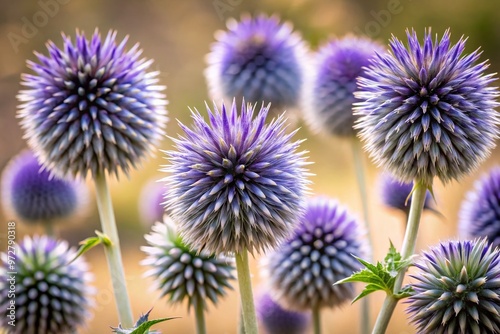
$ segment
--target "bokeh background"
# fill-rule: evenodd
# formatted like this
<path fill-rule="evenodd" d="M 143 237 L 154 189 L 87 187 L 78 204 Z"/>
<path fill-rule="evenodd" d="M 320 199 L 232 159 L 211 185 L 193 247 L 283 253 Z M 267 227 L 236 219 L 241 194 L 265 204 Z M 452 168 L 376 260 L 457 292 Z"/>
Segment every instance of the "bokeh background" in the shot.
<path fill-rule="evenodd" d="M 208 53 L 214 32 L 225 28 L 225 21 L 231 17 L 239 18 L 242 13 L 274 13 L 291 22 L 313 49 L 330 38 L 352 32 L 377 39 L 386 45 L 391 34 L 404 39 L 406 28 L 414 27 L 421 36 L 427 26 L 440 35 L 449 27 L 455 42 L 462 35 L 469 36 L 466 50 L 471 51 L 479 47 L 483 50 L 482 60 L 490 59 L 492 73 L 500 69 L 500 2 L 484 0 L 472 1 L 459 0 L 423 1 L 399 0 L 329 0 L 317 1 L 295 0 L 200 0 L 182 1 L 68 0 L 12 1 L 0 0 L 0 169 L 26 145 L 16 118 L 16 95 L 20 87 L 20 74 L 27 71 L 25 59 L 34 59 L 33 51 L 45 52 L 45 42 L 50 39 L 61 45 L 61 31 L 73 36 L 76 28 L 91 34 L 97 26 L 104 33 L 109 29 L 117 29 L 120 38 L 130 35 L 129 45 L 139 41 L 146 57 L 155 59 L 154 69 L 161 71 L 161 83 L 168 86 L 169 114 L 168 134 L 173 137 L 180 131 L 175 119 L 190 124 L 188 107 L 203 109 L 204 101 L 208 99 L 203 71 L 205 67 L 204 56 Z M 141 188 L 150 178 L 162 178 L 159 168 L 165 161 L 160 152 L 157 157 L 146 162 L 130 175 L 111 182 L 112 194 L 121 240 L 129 290 L 135 315 L 153 308 L 152 317 L 182 317 L 155 327 L 165 333 L 194 333 L 193 314 L 187 313 L 185 305 L 171 307 L 151 290 L 151 281 L 142 277 L 144 270 L 139 264 L 144 255 L 139 248 L 145 244 L 143 236 L 149 229 L 140 222 L 137 208 Z M 311 153 L 312 193 L 336 197 L 360 217 L 361 206 L 355 181 L 350 144 L 341 140 L 316 136 L 301 122 L 297 138 L 308 138 L 303 147 Z M 475 174 L 445 186 L 436 181 L 435 188 L 438 208 L 445 218 L 428 213 L 424 214 L 417 247 L 423 249 L 440 241 L 457 237 L 457 214 L 462 200 L 476 178 L 500 161 L 498 148 Z M 401 245 L 404 215 L 381 206 L 377 185 L 380 170 L 365 157 L 373 235 L 375 242 L 374 257 L 381 260 L 391 239 L 395 245 Z M 109 327 L 118 325 L 109 277 L 102 248 L 89 251 L 86 257 L 95 275 L 96 301 L 92 319 L 81 333 L 109 333 Z M 238 295 L 235 289 L 215 308 L 211 306 L 207 319 L 208 333 L 236 333 Z M 324 333 L 357 333 L 359 304 L 347 305 L 333 310 L 323 310 Z M 60 226 L 59 236 L 75 245 L 99 228 L 96 205 L 92 198 L 88 216 L 82 223 Z M 399 304 L 388 333 L 413 333 L 415 329 L 407 324 L 403 305 Z M 6 248 L 6 222 L 10 218 L 0 211 L 0 230 L 1 252 Z M 18 223 L 18 241 L 26 234 L 42 233 L 42 230 Z M 384 296 L 378 292 L 372 296 L 372 318 L 376 317 Z M 261 282 L 257 257 L 252 260 L 253 284 L 257 289 Z M 165 150 L 171 147 L 171 140 L 166 137 L 160 148 Z M 35 29 L 26 28 L 31 23 Z M 54 4 L 47 10 L 47 3 Z"/>

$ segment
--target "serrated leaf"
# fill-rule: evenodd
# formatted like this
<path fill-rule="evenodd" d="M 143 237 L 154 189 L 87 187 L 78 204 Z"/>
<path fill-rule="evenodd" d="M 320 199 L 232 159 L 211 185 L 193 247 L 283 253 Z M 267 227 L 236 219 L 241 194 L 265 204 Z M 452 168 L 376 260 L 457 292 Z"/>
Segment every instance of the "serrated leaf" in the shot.
<path fill-rule="evenodd" d="M 140 326 L 133 330 L 130 334 L 147 334 L 149 330 L 153 325 L 170 320 L 178 318 L 176 317 L 171 317 L 169 318 L 165 318 L 149 320 L 142 323 L 141 324 Z"/>
<path fill-rule="evenodd" d="M 399 299 L 403 299 L 411 296 L 414 295 L 415 292 L 412 286 L 411 285 L 407 285 L 396 294 L 394 294 L 394 297 L 399 300 Z"/>

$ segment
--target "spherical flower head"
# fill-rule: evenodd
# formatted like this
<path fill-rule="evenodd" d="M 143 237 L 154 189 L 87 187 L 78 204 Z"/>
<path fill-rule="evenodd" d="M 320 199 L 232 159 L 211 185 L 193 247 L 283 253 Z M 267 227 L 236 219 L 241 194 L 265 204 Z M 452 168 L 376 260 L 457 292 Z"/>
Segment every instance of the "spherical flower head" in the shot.
<path fill-rule="evenodd" d="M 16 248 L 15 264 L 11 265 L 11 254 L 2 253 L 1 257 L 3 264 L 0 269 L 0 328 L 7 329 L 9 333 L 15 334 L 34 333 L 44 334 L 59 333 L 75 333 L 77 328 L 87 323 L 90 315 L 89 310 L 93 303 L 92 297 L 94 290 L 90 285 L 93 278 L 84 259 L 80 257 L 70 263 L 76 255 L 75 249 L 69 247 L 66 241 L 57 241 L 45 236 L 26 236 Z M 9 311 L 8 307 L 13 299 L 8 294 L 10 290 L 15 290 L 15 326 L 9 325 Z"/>
<path fill-rule="evenodd" d="M 409 306 L 407 310 L 410 316 L 410 321 L 416 325 L 419 333 L 458 333 L 462 334 L 477 333 L 500 333 L 500 318 L 497 313 L 500 308 L 500 268 L 499 251 L 484 239 L 471 241 L 450 241 L 439 244 L 423 254 L 420 260 L 415 265 L 419 270 L 411 276 L 417 281 L 411 284 L 415 292 L 408 300 Z"/>
<path fill-rule="evenodd" d="M 170 303 L 181 303 L 188 299 L 188 307 L 196 307 L 200 302 L 206 309 L 206 301 L 211 300 L 215 305 L 219 297 L 224 296 L 228 288 L 232 288 L 229 281 L 235 278 L 232 274 L 234 268 L 232 259 L 222 257 L 218 257 L 203 251 L 199 252 L 190 248 L 178 234 L 172 220 L 165 215 L 165 223 L 158 222 L 153 225 L 151 234 L 145 236 L 149 246 L 140 248 L 149 256 L 141 263 L 152 268 L 146 272 L 146 276 L 153 277 L 157 290 L 161 291 L 161 296 L 168 296 Z"/>
<path fill-rule="evenodd" d="M 48 42 L 48 56 L 36 53 L 39 63 L 28 61 L 28 66 L 36 73 L 32 74 L 23 74 L 21 84 L 28 88 L 20 91 L 18 98 L 21 102 L 18 113 L 28 143 L 44 166 L 54 174 L 61 175 L 86 176 L 88 171 L 95 175 L 106 171 L 118 175 L 120 169 L 126 173 L 147 155 L 152 153 L 163 137 L 167 119 L 165 110 L 164 87 L 158 85 L 158 72 L 146 72 L 152 61 L 140 57 L 142 52 L 137 44 L 126 52 L 125 47 L 128 37 L 117 45 L 116 32 L 110 31 L 103 41 L 97 29 L 91 39 L 87 39 L 83 33 L 78 32 L 74 44 L 69 37 L 63 34 L 64 44 L 60 49 L 52 42 Z"/>
<path fill-rule="evenodd" d="M 361 269 L 360 264 L 353 256 L 364 257 L 366 254 L 364 232 L 359 223 L 349 214 L 345 208 L 332 199 L 324 197 L 318 197 L 307 200 L 305 215 L 291 237 L 274 251 L 267 255 L 264 261 L 264 274 L 270 285 L 270 289 L 275 300 L 290 309 L 302 311 L 315 308 L 339 306 L 344 302 L 353 298 L 355 289 L 351 283 L 338 285 L 333 284 Z"/>
<path fill-rule="evenodd" d="M 450 42 L 450 34 L 447 30 L 441 40 L 433 39 L 429 30 L 425 33 L 423 46 L 419 42 L 416 33 L 407 31 L 408 48 L 394 36 L 390 43 L 391 51 L 385 54 L 377 54 L 366 72 L 368 76 L 359 78 L 360 91 L 354 95 L 362 101 L 355 106 L 355 115 L 360 116 L 356 128 L 360 130 L 359 134 L 371 156 L 379 165 L 383 165 L 402 181 L 407 182 L 418 180 L 428 185 L 432 184 L 433 178 L 437 177 L 445 183 L 469 173 L 473 170 L 487 157 L 494 146 L 499 133 L 497 112 L 493 109 L 499 104 L 495 101 L 498 94 L 497 88 L 488 86 L 494 79 L 493 75 L 484 73 L 488 66 L 486 62 L 477 63 L 481 52 L 476 51 L 464 56 L 465 40 L 463 36 L 454 46 Z"/>
<path fill-rule="evenodd" d="M 152 179 L 147 182 L 142 189 L 140 194 L 139 201 L 139 212 L 141 219 L 142 223 L 149 228 L 154 223 L 158 221 L 163 221 L 163 216 L 166 212 L 163 206 L 164 198 L 166 190 L 164 183 L 160 183 L 157 179 Z"/>
<path fill-rule="evenodd" d="M 217 41 L 211 46 L 211 51 L 207 56 L 208 67 L 205 72 L 211 97 L 215 100 L 224 99 L 229 102 L 235 97 L 239 102 L 243 99 L 253 103 L 271 103 L 274 109 L 280 110 L 280 114 L 285 108 L 295 107 L 299 104 L 305 73 L 305 65 L 306 49 L 304 43 L 298 33 L 294 32 L 291 23 L 281 23 L 278 17 L 274 16 L 259 15 L 255 17 L 243 16 L 240 22 L 230 18 L 227 24 L 228 30 L 224 32 L 220 31 L 216 34 Z"/>
<path fill-rule="evenodd" d="M 320 48 L 316 54 L 311 84 L 306 85 L 307 93 L 307 101 L 304 105 L 306 120 L 312 128 L 330 135 L 345 137 L 352 137 L 357 134 L 353 127 L 356 118 L 353 114 L 353 104 L 356 100 L 354 96 L 357 87 L 356 78 L 365 74 L 365 67 L 369 65 L 369 61 L 377 52 L 382 53 L 385 49 L 378 43 L 366 38 L 350 36 L 346 36 L 339 39 L 335 39 Z"/>
<path fill-rule="evenodd" d="M 389 173 L 382 173 L 380 180 L 380 190 L 382 203 L 388 207 L 402 211 L 407 214 L 409 213 L 411 202 L 411 198 L 409 196 L 413 188 L 413 182 L 409 183 L 399 181 L 394 176 Z M 424 210 L 428 210 L 435 211 L 431 193 L 427 191 L 424 202 Z"/>
<path fill-rule="evenodd" d="M 51 177 L 48 171 L 44 170 L 31 151 L 27 150 L 22 152 L 11 160 L 2 173 L 2 179 L 1 196 L 4 209 L 13 219 L 18 219 L 26 223 L 39 223 L 50 224 L 73 219 L 87 209 L 88 197 L 88 192 L 84 183 L 78 181 L 62 179 L 57 177 Z"/>
<path fill-rule="evenodd" d="M 461 236 L 465 239 L 472 239 L 480 237 L 486 237 L 492 243 L 494 247 L 500 246 L 500 167 L 497 166 L 475 183 L 474 190 L 467 193 L 466 197 L 462 203 L 459 215 L 459 229 Z"/>
<path fill-rule="evenodd" d="M 275 246 L 289 234 L 300 214 L 308 183 L 304 152 L 298 152 L 300 141 L 291 141 L 295 132 L 285 133 L 285 121 L 283 114 L 266 125 L 265 121 L 269 107 L 262 107 L 255 112 L 255 106 L 243 103 L 240 111 L 234 101 L 229 111 L 223 104 L 220 111 L 214 104 L 213 111 L 208 108 L 208 124 L 197 111 L 193 112 L 194 125 L 192 130 L 181 124 L 185 134 L 178 139 L 174 139 L 176 150 L 167 152 L 170 163 L 164 170 L 171 173 L 166 179 L 169 190 L 166 203 L 179 225 L 179 229 L 184 240 L 194 248 L 216 254 L 238 252 L 246 250 L 258 252 Z"/>
<path fill-rule="evenodd" d="M 269 293 L 263 293 L 256 299 L 256 312 L 260 323 L 267 334 L 305 334 L 310 323 L 310 314 L 306 313 L 291 311 L 285 309 L 272 299 Z"/>

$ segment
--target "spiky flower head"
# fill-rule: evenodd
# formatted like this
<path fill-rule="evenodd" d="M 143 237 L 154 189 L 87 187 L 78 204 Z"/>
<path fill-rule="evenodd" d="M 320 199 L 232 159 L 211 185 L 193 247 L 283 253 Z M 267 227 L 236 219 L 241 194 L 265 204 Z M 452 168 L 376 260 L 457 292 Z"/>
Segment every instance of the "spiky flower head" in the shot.
<path fill-rule="evenodd" d="M 351 283 L 339 285 L 334 285 L 337 281 L 345 278 L 360 269 L 360 264 L 353 256 L 364 257 L 366 253 L 364 234 L 363 230 L 356 220 L 346 209 L 333 199 L 322 197 L 318 197 L 307 200 L 305 215 L 291 237 L 274 251 L 267 255 L 264 261 L 264 274 L 270 285 L 270 289 L 275 300 L 293 310 L 306 310 L 321 307 L 331 307 L 339 305 L 353 297 L 354 289 Z"/>
<path fill-rule="evenodd" d="M 448 29 L 439 42 L 436 36 L 433 42 L 430 30 L 425 33 L 423 45 L 419 44 L 416 33 L 407 30 L 408 48 L 394 36 L 390 42 L 391 52 L 376 55 L 367 71 L 367 76 L 359 79 L 360 91 L 354 95 L 361 100 L 355 108 L 355 115 L 360 116 L 356 127 L 371 156 L 378 164 L 383 165 L 402 181 L 410 182 L 416 179 L 430 186 L 434 177 L 438 177 L 443 182 L 451 181 L 471 172 L 487 157 L 494 146 L 499 133 L 497 112 L 493 109 L 499 104 L 495 101 L 498 94 L 497 88 L 488 86 L 494 79 L 493 75 L 484 73 L 488 66 L 487 62 L 477 63 L 481 52 L 476 51 L 464 56 L 465 40 L 463 36 L 454 46 L 450 42 L 450 34 Z"/>
<path fill-rule="evenodd" d="M 320 48 L 315 57 L 311 84 L 306 85 L 307 101 L 304 105 L 306 120 L 313 128 L 329 135 L 334 135 L 344 137 L 350 137 L 355 136 L 356 132 L 353 127 L 356 118 L 353 114 L 353 104 L 356 100 L 353 93 L 357 90 L 356 78 L 365 74 L 365 67 L 369 65 L 369 61 L 377 52 L 381 54 L 384 50 L 380 44 L 367 38 L 348 36 L 332 40 Z"/>
<path fill-rule="evenodd" d="M 388 207 L 402 211 L 408 214 L 411 206 L 411 198 L 409 196 L 413 188 L 413 182 L 409 183 L 399 181 L 390 173 L 385 172 L 381 175 L 379 184 L 382 203 Z M 431 193 L 427 191 L 424 202 L 424 210 L 428 210 L 435 211 L 435 210 Z"/>
<path fill-rule="evenodd" d="M 196 307 L 200 302 L 206 308 L 206 301 L 211 300 L 215 305 L 219 297 L 224 296 L 228 288 L 232 288 L 229 281 L 235 278 L 232 273 L 234 268 L 232 259 L 221 256 L 217 257 L 204 251 L 193 250 L 186 244 L 178 234 L 171 218 L 165 215 L 165 223 L 158 222 L 153 225 L 151 234 L 145 236 L 149 246 L 140 248 L 149 256 L 141 263 L 152 268 L 144 274 L 154 279 L 157 290 L 161 291 L 161 296 L 167 296 L 172 303 L 182 303 L 184 299 L 188 301 L 188 307 Z"/>
<path fill-rule="evenodd" d="M 11 159 L 2 174 L 1 198 L 4 210 L 14 219 L 27 223 L 39 223 L 50 224 L 74 218 L 86 209 L 88 201 L 88 192 L 84 183 L 78 181 L 62 179 L 57 177 L 51 177 L 48 171 L 44 170 L 31 151 L 26 150 Z"/>
<path fill-rule="evenodd" d="M 106 171 L 117 175 L 120 169 L 126 173 L 146 156 L 152 152 L 162 139 L 167 118 L 165 109 L 166 101 L 162 92 L 164 87 L 158 85 L 158 72 L 146 72 L 152 61 L 140 58 L 142 52 L 137 44 L 127 51 L 125 48 L 128 37 L 118 44 L 116 40 L 116 32 L 110 31 L 103 41 L 97 29 L 90 40 L 83 33 L 77 31 L 75 43 L 68 36 L 63 35 L 64 45 L 60 49 L 50 40 L 47 45 L 49 56 L 36 53 L 39 63 L 28 61 L 28 66 L 36 73 L 32 74 L 23 74 L 21 84 L 28 88 L 20 91 L 18 98 L 21 102 L 18 113 L 28 143 L 44 166 L 53 173 L 59 175 L 86 176 L 88 171 L 95 175 Z"/>
<path fill-rule="evenodd" d="M 269 334 L 305 334 L 310 323 L 310 313 L 297 312 L 288 310 L 285 309 L 272 299 L 269 293 L 261 293 L 258 297 L 256 303 L 256 311 L 258 319 L 265 332 Z"/>
<path fill-rule="evenodd" d="M 282 115 L 267 124 L 265 122 L 269 107 L 262 107 L 256 111 L 254 105 L 243 103 L 240 111 L 233 100 L 232 108 L 228 109 L 223 105 L 220 111 L 215 104 L 212 111 L 207 107 L 209 122 L 205 121 L 198 111 L 193 112 L 194 125 L 192 130 L 181 124 L 185 134 L 174 141 L 176 150 L 167 152 L 170 163 L 164 170 L 171 173 L 166 179 L 169 190 L 167 194 L 167 207 L 175 218 L 185 242 L 197 249 L 216 254 L 238 252 L 246 249 L 260 251 L 275 246 L 288 235 L 301 212 L 302 202 L 307 189 L 308 182 L 306 176 L 304 152 L 298 152 L 300 141 L 291 141 L 295 132 L 285 133 L 285 119 Z"/>
<path fill-rule="evenodd" d="M 251 103 L 271 103 L 273 108 L 282 111 L 286 108 L 295 107 L 299 104 L 305 73 L 305 64 L 306 48 L 301 38 L 288 22 L 281 23 L 278 17 L 274 16 L 259 15 L 255 17 L 245 16 L 238 22 L 233 19 L 228 20 L 227 26 L 228 30 L 224 32 L 220 31 L 216 34 L 217 41 L 211 46 L 211 51 L 207 56 L 208 66 L 205 73 L 211 97 L 215 100 L 224 99 L 229 102 L 235 97 L 239 103 L 243 98 Z"/>
<path fill-rule="evenodd" d="M 474 189 L 467 193 L 466 197 L 462 203 L 459 215 L 459 229 L 461 236 L 466 239 L 471 239 L 481 237 L 487 237 L 488 241 L 492 243 L 495 247 L 500 245 L 500 167 L 496 166 L 490 170 L 488 174 L 485 175 L 479 180 L 475 182 Z"/>
<path fill-rule="evenodd" d="M 139 212 L 142 223 L 149 228 L 154 223 L 158 221 L 163 221 L 163 217 L 166 212 L 163 206 L 164 198 L 166 192 L 166 188 L 163 182 L 158 182 L 157 179 L 153 179 L 146 182 L 141 191 L 139 199 Z"/>
<path fill-rule="evenodd" d="M 0 328 L 8 329 L 9 333 L 15 334 L 36 333 L 42 334 L 63 333 L 75 333 L 77 328 L 85 324 L 89 318 L 89 310 L 93 303 L 92 296 L 95 290 L 89 285 L 93 278 L 82 256 L 71 262 L 77 253 L 66 241 L 57 241 L 46 236 L 26 236 L 16 248 L 16 253 L 14 261 L 5 252 L 1 254 L 3 264 L 0 269 Z M 8 324 L 10 311 L 8 307 L 11 300 L 15 300 L 15 327 Z M 15 299 L 8 296 L 9 291 L 14 291 Z"/>
<path fill-rule="evenodd" d="M 478 333 L 500 333 L 500 319 L 499 315 L 500 303 L 500 268 L 499 251 L 484 239 L 471 241 L 450 241 L 442 243 L 425 252 L 421 258 L 415 265 L 419 269 L 411 276 L 417 281 L 411 284 L 415 292 L 408 300 L 409 306 L 407 310 L 410 316 L 411 322 L 417 326 L 419 333 L 458 333 L 463 334 Z"/>

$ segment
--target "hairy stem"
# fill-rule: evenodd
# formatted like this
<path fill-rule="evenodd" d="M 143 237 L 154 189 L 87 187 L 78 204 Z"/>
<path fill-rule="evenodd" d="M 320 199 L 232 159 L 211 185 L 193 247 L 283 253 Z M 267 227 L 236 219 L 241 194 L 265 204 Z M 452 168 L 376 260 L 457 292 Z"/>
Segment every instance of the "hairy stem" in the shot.
<path fill-rule="evenodd" d="M 104 247 L 112 282 L 116 304 L 121 325 L 125 328 L 132 328 L 134 324 L 132 310 L 130 304 L 127 290 L 123 265 L 120 250 L 119 239 L 110 194 L 107 183 L 106 176 L 103 171 L 103 173 L 96 175 L 94 180 L 95 184 L 98 209 L 103 233 L 111 240 L 111 245 Z"/>
<path fill-rule="evenodd" d="M 248 255 L 248 250 L 243 250 L 243 251 L 235 255 L 239 286 L 240 290 L 241 302 L 243 317 L 245 333 L 248 334 L 257 334 L 258 330 L 252 290 L 249 266 Z"/>
<path fill-rule="evenodd" d="M 414 186 L 409 216 L 402 247 L 401 252 L 402 259 L 407 259 L 414 254 L 420 220 L 424 205 L 427 188 L 427 186 L 421 182 L 417 181 Z M 386 332 L 390 320 L 398 301 L 394 296 L 394 294 L 398 294 L 401 289 L 407 268 L 402 268 L 396 277 L 393 294 L 387 295 L 377 319 L 372 334 L 382 334 Z"/>

